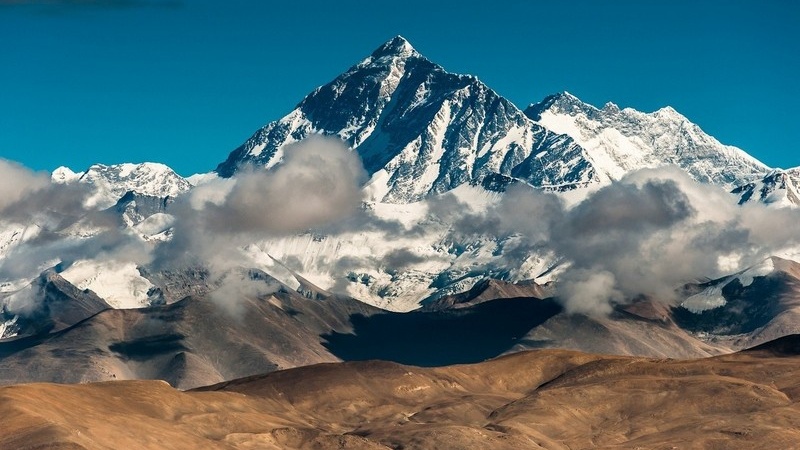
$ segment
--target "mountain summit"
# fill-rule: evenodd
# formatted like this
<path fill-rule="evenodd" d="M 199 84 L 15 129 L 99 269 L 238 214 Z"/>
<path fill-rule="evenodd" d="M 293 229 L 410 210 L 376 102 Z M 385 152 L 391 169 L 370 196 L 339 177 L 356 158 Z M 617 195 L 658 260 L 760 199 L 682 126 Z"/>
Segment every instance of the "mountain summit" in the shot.
<path fill-rule="evenodd" d="M 421 56 L 408 41 L 403 37 L 398 35 L 386 42 L 374 51 L 371 56 L 373 58 L 379 58 L 385 56 L 391 57 L 396 56 L 410 57 L 413 56 Z"/>
<path fill-rule="evenodd" d="M 537 187 L 561 191 L 610 182 L 635 169 L 673 164 L 687 170 L 696 180 L 733 188 L 761 177 L 769 168 L 737 148 L 723 145 L 669 106 L 648 114 L 609 103 L 600 110 L 565 92 L 548 97 L 522 111 L 472 75 L 451 74 L 422 55 L 405 39 L 398 35 L 377 48 L 372 54 L 332 81 L 314 90 L 288 115 L 263 127 L 219 164 L 215 172 L 228 178 L 245 164 L 272 166 L 282 158 L 282 147 L 312 134 L 336 135 L 359 153 L 371 178 L 368 184 L 372 200 L 393 203 L 408 203 L 470 183 L 501 189 L 515 179 Z"/>
<path fill-rule="evenodd" d="M 522 180 L 536 186 L 572 184 L 594 181 L 596 177 L 589 165 L 571 163 L 580 157 L 582 150 L 571 138 L 553 133 L 529 120 L 521 110 L 489 88 L 474 76 L 449 73 L 420 54 L 402 37 L 396 37 L 381 46 L 368 57 L 329 83 L 313 91 L 287 116 L 262 128 L 216 168 L 221 176 L 230 176 L 243 164 L 274 165 L 282 156 L 282 146 L 315 133 L 338 136 L 359 153 L 371 178 L 369 184 L 375 200 L 396 203 L 416 201 L 430 194 L 445 192 L 465 183 L 478 184 L 497 174 Z"/>

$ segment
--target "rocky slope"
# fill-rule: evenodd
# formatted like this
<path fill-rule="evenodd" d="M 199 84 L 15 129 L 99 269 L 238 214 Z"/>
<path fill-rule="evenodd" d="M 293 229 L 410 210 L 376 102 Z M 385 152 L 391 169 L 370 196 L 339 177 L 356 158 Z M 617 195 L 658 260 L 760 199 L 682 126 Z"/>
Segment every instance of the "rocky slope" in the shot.
<path fill-rule="evenodd" d="M 420 366 L 478 362 L 502 354 L 541 348 L 571 349 L 597 353 L 668 358 L 694 358 L 736 351 L 800 331 L 800 264 L 773 257 L 756 266 L 728 277 L 685 287 L 684 301 L 678 306 L 646 298 L 618 306 L 608 315 L 567 314 L 554 298 L 543 298 L 550 288 L 532 283 L 515 284 L 486 279 L 466 293 L 443 297 L 418 311 L 397 313 L 381 310 L 355 300 L 316 292 L 307 297 L 258 270 L 230 272 L 224 280 L 211 280 L 207 272 L 144 274 L 156 286 L 149 297 L 164 304 L 143 309 L 113 310 L 91 291 L 81 291 L 53 272 L 39 284 L 48 293 L 43 307 L 6 325 L 20 337 L 0 342 L 1 383 L 42 381 L 79 382 L 124 379 L 161 378 L 179 387 L 187 388 L 253 374 L 321 362 L 381 359 Z"/>

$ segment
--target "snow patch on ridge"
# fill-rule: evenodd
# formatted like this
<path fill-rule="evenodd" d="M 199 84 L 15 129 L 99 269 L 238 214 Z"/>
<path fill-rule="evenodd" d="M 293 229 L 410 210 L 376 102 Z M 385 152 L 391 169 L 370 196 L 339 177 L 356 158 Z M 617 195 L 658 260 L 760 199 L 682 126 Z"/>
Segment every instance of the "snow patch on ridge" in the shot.
<path fill-rule="evenodd" d="M 189 190 L 192 185 L 166 165 L 158 163 L 148 163 L 134 164 L 127 163 L 108 166 L 100 164 L 93 165 L 82 175 L 78 181 L 92 185 L 96 191 L 87 201 L 87 207 L 98 209 L 103 209 L 113 206 L 125 193 L 132 191 L 140 194 L 158 197 L 175 197 Z"/>
<path fill-rule="evenodd" d="M 78 180 L 82 175 L 83 177 L 84 172 L 80 172 L 76 173 L 69 168 L 65 166 L 60 166 L 52 172 L 51 176 L 51 180 L 55 183 L 66 183 Z"/>
<path fill-rule="evenodd" d="M 713 309 L 724 306 L 727 302 L 727 301 L 722 294 L 722 289 L 726 284 L 712 286 L 707 288 L 699 293 L 689 297 L 680 304 L 680 305 L 693 313 L 698 314 L 704 311 Z"/>
<path fill-rule="evenodd" d="M 584 149 L 586 157 L 603 177 L 614 180 L 635 169 L 658 167 L 673 164 L 679 166 L 700 182 L 716 184 L 728 188 L 753 180 L 769 170 L 767 166 L 740 149 L 722 144 L 672 108 L 666 107 L 652 113 L 645 113 L 629 108 L 620 109 L 615 105 L 607 105 L 602 110 L 586 104 L 570 94 L 564 93 L 549 97 L 539 104 L 531 105 L 526 111 L 527 116 L 551 131 L 568 135 Z"/>
<path fill-rule="evenodd" d="M 756 277 L 764 277 L 774 272 L 775 266 L 772 258 L 767 258 L 760 263 L 751 267 L 738 275 L 737 277 L 742 286 L 746 287 L 751 285 Z"/>
<path fill-rule="evenodd" d="M 148 292 L 153 286 L 151 282 L 140 275 L 135 263 L 130 262 L 110 261 L 82 260 L 77 261 L 64 271 L 60 273 L 62 277 L 80 289 L 90 289 L 103 299 L 111 306 L 118 309 L 125 309 L 145 307 L 149 305 Z"/>

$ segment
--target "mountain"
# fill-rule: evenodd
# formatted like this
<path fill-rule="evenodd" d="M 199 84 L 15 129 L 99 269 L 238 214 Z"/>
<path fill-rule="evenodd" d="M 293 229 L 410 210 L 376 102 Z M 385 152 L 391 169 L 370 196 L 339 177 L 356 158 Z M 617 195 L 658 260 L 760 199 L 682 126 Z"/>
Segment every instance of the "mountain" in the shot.
<path fill-rule="evenodd" d="M 93 292 L 79 289 L 54 271 L 46 271 L 31 283 L 14 292 L 0 294 L 2 301 L 2 311 L 0 311 L 0 339 L 6 339 L 18 336 L 40 336 L 61 331 L 111 307 L 108 303 Z M 31 299 L 35 299 L 35 303 L 31 306 Z"/>
<path fill-rule="evenodd" d="M 26 223 L 19 223 L 0 216 L 0 260 L 17 246 L 48 233 L 66 239 L 81 239 L 95 235 L 102 229 L 114 224 L 127 228 L 136 226 L 152 215 L 163 214 L 175 197 L 191 189 L 192 185 L 165 165 L 157 163 L 126 164 L 114 165 L 95 164 L 83 172 L 76 173 L 66 167 L 60 167 L 52 172 L 51 181 L 56 189 L 63 184 L 88 187 L 88 192 L 74 192 L 73 195 L 86 194 L 83 205 L 74 207 L 70 214 L 59 213 L 57 217 L 51 218 L 46 214 L 36 214 Z M 148 231 L 157 225 L 142 225 Z"/>
<path fill-rule="evenodd" d="M 426 368 L 376 361 L 316 365 L 249 377 L 189 391 L 181 392 L 160 381 L 127 381 L 73 385 L 30 384 L 0 388 L 0 415 L 5 418 L 0 434 L 1 448 L 125 448 L 162 449 L 167 442 L 171 448 L 352 449 L 422 448 L 429 449 L 685 448 L 792 449 L 800 439 L 799 358 L 800 339 L 795 334 L 742 353 L 704 359 L 678 360 L 622 357 L 555 350 L 524 352 L 470 365 Z"/>
<path fill-rule="evenodd" d="M 733 275 L 694 286 L 688 286 L 686 299 L 677 307 L 673 309 L 673 316 L 678 325 L 709 342 L 732 346 L 739 349 L 763 343 L 785 335 L 800 332 L 800 263 L 772 256 L 753 267 Z"/>
<path fill-rule="evenodd" d="M 67 383 L 121 379 L 159 378 L 183 389 L 249 375 L 322 362 L 383 359 L 418 366 L 436 366 L 477 362 L 508 353 L 540 348 L 564 348 L 601 353 L 666 358 L 686 358 L 716 355 L 761 342 L 770 334 L 751 327 L 737 332 L 751 332 L 749 340 L 742 334 L 700 335 L 684 318 L 657 304 L 650 307 L 660 311 L 655 315 L 640 304 L 620 306 L 608 316 L 597 317 L 566 313 L 554 298 L 536 298 L 548 289 L 531 283 L 511 284 L 488 279 L 461 296 L 446 297 L 425 309 L 404 313 L 385 311 L 352 299 L 333 295 L 311 298 L 291 289 L 258 270 L 231 272 L 227 280 L 211 281 L 207 272 L 143 274 L 154 286 L 149 297 L 162 300 L 145 309 L 108 309 L 107 304 L 56 329 L 24 334 L 12 340 L 0 341 L 0 360 L 5 368 L 0 374 L 0 384 L 42 381 Z M 752 286 L 773 285 L 773 292 L 781 292 L 775 283 L 756 276 Z M 734 292 L 729 299 L 731 306 L 751 300 L 752 294 L 740 299 Z M 90 290 L 85 296 L 97 298 Z"/>
<path fill-rule="evenodd" d="M 775 336 L 793 307 L 786 292 L 775 292 L 772 278 L 745 284 L 696 285 L 687 297 L 700 296 L 701 310 L 695 297 L 674 310 L 652 300 L 619 307 L 607 318 L 563 314 L 548 282 L 558 276 L 560 256 L 528 239 L 519 229 L 491 234 L 499 225 L 491 219 L 519 205 L 503 205 L 509 185 L 525 183 L 558 194 L 553 203 L 583 200 L 590 187 L 598 188 L 635 169 L 676 163 L 698 180 L 728 187 L 762 177 L 768 168 L 740 150 L 719 143 L 669 107 L 649 114 L 608 105 L 599 110 L 566 93 L 553 96 L 522 111 L 472 76 L 452 74 L 422 56 L 404 38 L 395 37 L 334 80 L 311 93 L 287 116 L 260 129 L 216 168 L 220 176 L 231 177 L 246 163 L 271 167 L 281 160 L 285 145 L 316 133 L 339 136 L 359 153 L 371 178 L 364 189 L 370 196 L 358 213 L 372 221 L 366 226 L 323 230 L 229 244 L 283 284 L 281 294 L 298 303 L 289 321 L 256 298 L 248 297 L 243 310 L 255 317 L 270 316 L 251 325 L 266 333 L 255 337 L 226 319 L 222 326 L 240 341 L 256 341 L 252 355 L 266 355 L 257 370 L 271 370 L 278 356 L 265 350 L 268 340 L 282 335 L 275 327 L 293 323 L 296 339 L 283 366 L 324 360 L 374 358 L 404 358 L 430 341 L 422 360 L 400 360 L 411 363 L 445 362 L 434 355 L 473 356 L 491 346 L 482 357 L 528 348 L 555 347 L 659 357 L 705 356 L 741 347 L 729 333 L 743 333 L 741 342 Z M 207 174 L 184 179 L 163 164 L 94 165 L 81 174 L 62 167 L 53 173 L 53 182 L 91 186 L 90 211 L 71 225 L 48 231 L 39 242 L 69 243 L 72 249 L 105 231 L 91 257 L 46 254 L 38 271 L 57 265 L 60 277 L 79 291 L 96 296 L 114 308 L 150 308 L 142 311 L 104 311 L 44 341 L 17 343 L 3 360 L 23 375 L 31 370 L 27 358 L 75 348 L 80 329 L 97 335 L 76 378 L 99 379 L 115 371 L 98 372 L 95 357 L 129 377 L 158 373 L 173 380 L 196 380 L 197 370 L 219 375 L 242 361 L 207 362 L 221 350 L 211 340 L 191 341 L 219 318 L 208 305 L 220 287 L 204 267 L 152 267 L 115 259 L 103 250 L 132 241 L 145 262 L 151 250 L 173 237 L 172 199 L 218 175 Z M 360 304 L 331 310 L 294 300 L 294 288 L 322 306 L 339 293 L 391 311 L 410 311 L 425 303 L 425 310 L 406 315 L 387 313 Z M 41 231 L 35 223 L 0 230 L 0 255 Z M 165 341 L 150 345 L 150 336 L 128 326 L 163 315 L 169 319 Z M 112 352 L 110 346 L 131 341 L 137 347 L 143 338 L 147 351 L 157 347 L 160 362 L 138 365 L 143 355 Z M 1 280 L 0 291 L 9 294 L 38 276 L 36 272 L 24 280 Z M 166 356 L 193 360 L 190 369 L 171 369 Z M 791 176 L 771 181 L 774 191 L 790 191 Z M 482 345 L 467 331 L 481 329 L 494 336 Z M 301 342 L 313 342 L 313 358 L 299 348 Z M 794 283 L 791 276 L 774 281 L 783 288 Z M 756 305 L 758 296 L 768 296 L 771 307 Z M 749 325 L 743 328 L 725 328 L 727 320 Z M 412 328 L 416 337 L 394 343 Z M 344 318 L 343 310 L 370 310 Z M 344 325 L 330 327 L 331 314 Z M 742 305 L 754 318 L 736 313 Z M 723 300 L 709 294 L 719 286 Z M 122 335 L 104 333 L 115 326 Z"/>
<path fill-rule="evenodd" d="M 397 36 L 380 47 L 367 58 L 327 84 L 316 89 L 282 119 L 267 124 L 234 151 L 215 170 L 227 178 L 245 164 L 272 166 L 282 158 L 282 147 L 314 133 L 339 136 L 359 153 L 371 178 L 368 189 L 374 200 L 392 203 L 410 203 L 434 194 L 449 191 L 466 182 L 499 189 L 516 179 L 546 189 L 567 190 L 612 181 L 635 169 L 675 164 L 699 181 L 732 188 L 760 177 L 770 169 L 738 148 L 723 145 L 669 106 L 649 114 L 609 104 L 600 110 L 567 93 L 557 94 L 527 108 L 524 113 L 473 76 L 450 74 L 418 53 L 404 38 Z"/>
<path fill-rule="evenodd" d="M 738 196 L 740 205 L 750 202 L 759 202 L 778 207 L 800 207 L 800 191 L 797 187 L 797 180 L 800 180 L 800 172 L 796 168 L 794 171 L 784 171 L 779 169 L 775 169 L 766 174 L 762 179 L 736 187 L 730 192 Z"/>
<path fill-rule="evenodd" d="M 535 278 L 553 265 L 548 255 L 538 254 L 510 263 L 504 251 L 514 245 L 486 238 L 467 242 L 447 231 L 451 224 L 435 223 L 438 218 L 426 216 L 426 201 L 450 193 L 470 207 L 498 203 L 501 194 L 510 184 L 521 182 L 550 191 L 563 192 L 568 204 L 582 200 L 591 187 L 597 188 L 631 170 L 677 163 L 699 180 L 732 187 L 762 176 L 769 169 L 739 149 L 722 145 L 669 107 L 651 114 L 609 107 L 600 111 L 567 94 L 551 97 L 524 112 L 473 76 L 453 74 L 421 55 L 400 35 L 381 45 L 369 56 L 327 84 L 315 89 L 282 119 L 264 125 L 215 169 L 220 176 L 229 177 L 246 164 L 271 167 L 281 161 L 284 146 L 315 133 L 340 137 L 361 156 L 370 177 L 365 189 L 371 210 L 383 220 L 414 219 L 426 224 L 424 233 L 401 244 L 428 263 L 386 270 L 375 263 L 396 250 L 397 241 L 379 233 L 342 233 L 332 236 L 307 235 L 266 241 L 258 245 L 281 259 L 302 261 L 302 272 L 325 289 L 344 285 L 347 294 L 385 308 L 402 311 L 416 308 L 421 300 L 434 301 L 441 296 L 464 291 L 486 276 L 514 282 Z M 352 262 L 344 270 L 330 265 L 332 259 Z M 573 127 L 558 127 L 560 122 L 546 119 L 556 116 L 573 123 Z M 268 270 L 276 269 L 265 256 Z"/>
<path fill-rule="evenodd" d="M 96 164 L 89 167 L 85 172 L 75 173 L 65 167 L 61 167 L 55 170 L 52 175 L 52 181 L 65 183 L 74 182 L 84 183 L 92 186 L 94 192 L 87 201 L 89 207 L 100 209 L 108 208 L 114 205 L 127 193 L 132 191 L 138 194 L 154 197 L 175 197 L 191 188 L 191 184 L 164 164 L 147 162 L 138 164 L 127 163 L 111 165 Z"/>
<path fill-rule="evenodd" d="M 283 146 L 314 133 L 339 136 L 359 153 L 370 176 L 369 188 L 375 200 L 392 203 L 414 202 L 433 194 L 449 191 L 465 183 L 479 184 L 497 174 L 522 180 L 536 186 L 570 186 L 597 180 L 592 167 L 579 161 L 582 150 L 569 137 L 553 133 L 527 119 L 522 111 L 473 76 L 452 74 L 422 56 L 403 38 L 398 36 L 379 47 L 368 57 L 329 83 L 313 91 L 291 112 L 280 120 L 266 124 L 215 169 L 222 176 L 229 177 L 244 164 L 273 166 L 281 159 Z"/>
<path fill-rule="evenodd" d="M 631 170 L 668 165 L 677 165 L 698 181 L 732 188 L 761 177 L 769 168 L 740 149 L 722 144 L 672 108 L 668 106 L 651 113 L 645 113 L 629 108 L 622 109 L 610 102 L 600 109 L 583 102 L 567 92 L 546 97 L 543 101 L 526 107 L 525 114 L 537 123 L 555 132 L 568 135 L 585 150 L 583 155 L 603 181 L 616 180 Z"/>
<path fill-rule="evenodd" d="M 163 379 L 180 388 L 189 388 L 284 368 L 338 360 L 321 343 L 320 335 L 335 330 L 346 334 L 352 329 L 348 319 L 355 314 L 370 315 L 381 310 L 353 300 L 331 298 L 322 303 L 285 291 L 263 296 L 239 296 L 235 298 L 188 297 L 173 304 L 135 309 L 107 309 L 57 332 L 44 335 L 38 334 L 0 342 L 0 358 L 3 362 L 3 369 L 0 373 L 0 384 L 20 383 L 25 380 L 70 383 L 127 379 Z"/>

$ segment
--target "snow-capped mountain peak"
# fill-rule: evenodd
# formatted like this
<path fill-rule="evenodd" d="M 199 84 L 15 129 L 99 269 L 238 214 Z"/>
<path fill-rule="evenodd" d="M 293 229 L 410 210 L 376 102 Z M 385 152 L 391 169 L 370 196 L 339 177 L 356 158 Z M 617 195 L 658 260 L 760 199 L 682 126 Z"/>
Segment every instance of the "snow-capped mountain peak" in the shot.
<path fill-rule="evenodd" d="M 422 56 L 404 38 L 396 37 L 381 46 L 370 56 L 335 79 L 311 93 L 287 116 L 262 128 L 218 166 L 217 171 L 221 176 L 231 176 L 242 164 L 273 165 L 282 158 L 283 146 L 315 133 L 338 136 L 359 153 L 371 178 L 369 185 L 375 200 L 396 203 L 414 202 L 433 194 L 449 191 L 465 183 L 480 184 L 488 177 L 499 175 L 538 186 L 567 186 L 597 181 L 590 166 L 581 163 L 581 150 L 570 138 L 553 133 L 532 122 L 514 105 L 473 76 L 450 73 Z"/>
<path fill-rule="evenodd" d="M 768 173 L 761 179 L 740 186 L 735 188 L 731 192 L 739 197 L 739 204 L 743 204 L 755 201 L 761 202 L 771 206 L 780 207 L 800 207 L 800 193 L 790 171 L 786 171 L 779 169 L 774 169 Z"/>
<path fill-rule="evenodd" d="M 156 197 L 174 197 L 190 189 L 191 184 L 167 166 L 159 163 L 146 162 L 138 164 L 127 163 L 111 165 L 94 164 L 76 181 L 92 185 L 95 189 L 95 193 L 87 201 L 87 206 L 103 209 L 114 205 L 124 195 L 130 191 L 145 195 Z"/>
<path fill-rule="evenodd" d="M 370 56 L 373 60 L 386 57 L 400 57 L 404 58 L 421 56 L 408 41 L 404 37 L 397 35 L 376 49 Z"/>
<path fill-rule="evenodd" d="M 525 115 L 535 121 L 539 121 L 543 112 L 554 109 L 560 112 L 568 113 L 571 112 L 577 113 L 586 110 L 588 106 L 593 110 L 597 109 L 585 103 L 567 91 L 557 93 L 553 94 L 546 97 L 539 102 L 530 104 L 525 110 Z"/>
<path fill-rule="evenodd" d="M 568 135 L 586 150 L 586 157 L 601 176 L 607 180 L 618 179 L 629 171 L 672 164 L 682 168 L 698 181 L 720 185 L 729 189 L 761 177 L 769 168 L 740 149 L 722 144 L 669 105 L 651 113 L 644 113 L 631 108 L 622 108 L 608 103 L 602 110 L 583 102 L 573 95 L 564 92 L 546 97 L 543 101 L 529 106 L 525 112 L 530 119 L 555 132 Z"/>
<path fill-rule="evenodd" d="M 76 173 L 69 168 L 65 166 L 60 166 L 51 173 L 51 180 L 55 183 L 66 183 L 78 180 L 82 175 L 83 177 L 84 172 L 80 172 Z"/>

